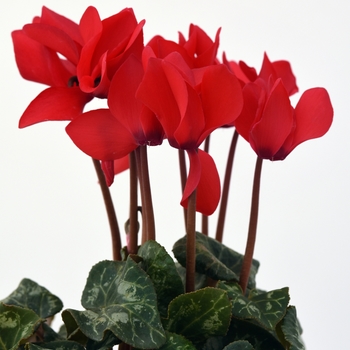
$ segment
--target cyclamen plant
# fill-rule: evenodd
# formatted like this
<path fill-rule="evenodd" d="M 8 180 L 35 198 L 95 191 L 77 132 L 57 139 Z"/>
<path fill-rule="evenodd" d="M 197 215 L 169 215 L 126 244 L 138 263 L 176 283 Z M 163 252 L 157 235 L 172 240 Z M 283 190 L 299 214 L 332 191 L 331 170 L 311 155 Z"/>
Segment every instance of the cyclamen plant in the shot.
<path fill-rule="evenodd" d="M 99 262 L 91 269 L 82 297 L 83 311 L 68 309 L 62 312 L 63 325 L 57 333 L 50 326 L 51 318 L 62 310 L 63 305 L 60 299 L 33 281 L 24 278 L 16 290 L 0 303 L 0 349 L 109 349 L 118 344 L 120 349 L 262 349 L 304 349 L 295 308 L 289 304 L 288 288 L 266 292 L 256 288 L 255 279 L 259 264 L 253 257 L 258 218 L 260 180 L 263 160 L 284 160 L 301 142 L 323 136 L 332 125 L 333 111 L 327 91 L 322 88 L 313 88 L 304 92 L 294 108 L 289 97 L 298 91 L 295 77 L 288 61 L 271 62 L 265 53 L 260 73 L 243 62 L 230 61 L 224 53 L 221 61 L 218 55 L 220 28 L 213 41 L 199 26 L 190 24 L 188 39 L 180 33 L 178 43 L 157 35 L 144 46 L 143 37 L 144 21 L 138 22 L 132 9 L 128 8 L 102 21 L 95 7 L 88 7 L 77 24 L 43 6 L 42 15 L 12 34 L 16 62 L 22 78 L 49 86 L 29 104 L 20 119 L 18 127 L 23 128 L 42 121 L 56 120 L 69 121 L 66 131 L 77 147 L 93 159 L 106 205 L 112 236 L 113 260 Z M 186 234 L 175 243 L 173 250 L 176 261 L 157 243 L 147 157 L 148 147 L 161 145 L 165 141 L 178 151 Z M 248 141 L 257 156 L 246 250 L 242 255 L 222 244 L 233 159 L 239 135 Z M 130 214 L 125 226 L 127 246 L 121 247 L 121 236 L 109 189 L 116 175 L 128 168 L 130 175 Z M 222 188 L 215 162 L 209 152 L 210 135 L 218 128 L 225 128 L 233 134 Z M 208 216 L 215 212 L 220 203 L 215 237 L 208 237 Z M 86 105 L 94 98 L 106 99 L 108 107 L 84 112 Z M 196 231 L 196 212 L 202 213 L 201 233 Z M 186 165 L 186 153 L 189 161 L 189 171 Z M 138 238 L 139 225 L 143 231 Z"/>

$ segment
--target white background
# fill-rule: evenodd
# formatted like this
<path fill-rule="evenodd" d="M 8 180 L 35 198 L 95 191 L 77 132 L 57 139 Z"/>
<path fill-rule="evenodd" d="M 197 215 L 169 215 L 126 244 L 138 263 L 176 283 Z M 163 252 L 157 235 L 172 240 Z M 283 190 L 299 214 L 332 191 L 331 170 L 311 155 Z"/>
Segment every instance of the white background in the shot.
<path fill-rule="evenodd" d="M 78 22 L 87 5 L 95 5 L 104 19 L 127 7 L 133 7 L 138 20 L 147 19 L 144 30 L 146 43 L 155 33 L 176 41 L 178 30 L 187 36 L 189 23 L 200 25 L 213 39 L 218 28 L 222 26 L 220 52 L 224 50 L 230 60 L 243 60 L 259 70 L 265 50 L 272 61 L 282 59 L 290 60 L 301 92 L 311 87 L 322 86 L 328 89 L 334 108 L 334 122 L 327 136 L 300 145 L 282 162 L 263 162 L 260 213 L 255 257 L 261 264 L 257 282 L 261 290 L 290 286 L 291 304 L 295 304 L 304 330 L 304 339 L 308 349 L 345 349 L 348 342 L 350 241 L 349 237 L 350 111 L 350 49 L 350 3 L 346 0 L 242 1 L 184 1 L 82 1 L 19 1 L 13 0 L 1 5 L 1 36 L 0 135 L 1 148 L 0 205 L 0 299 L 6 297 L 18 284 L 23 277 L 31 278 L 60 297 L 66 308 L 81 309 L 80 296 L 91 266 L 102 259 L 111 259 L 109 230 L 101 194 L 91 160 L 76 148 L 64 131 L 65 123 L 55 122 L 38 124 L 22 130 L 17 128 L 19 118 L 30 101 L 46 87 L 22 80 L 16 68 L 10 34 L 12 30 L 20 28 L 41 13 L 42 4 Z M 163 146 L 149 149 L 151 171 L 158 239 L 169 251 L 173 242 L 184 235 L 177 164 L 177 153 L 164 142 Z M 240 252 L 244 250 L 248 222 L 255 155 L 243 138 L 239 140 L 235 163 L 228 222 L 225 229 L 224 243 Z M 117 177 L 112 189 L 121 228 L 127 218 L 127 195 L 128 177 L 126 173 Z M 219 130 L 213 140 L 213 154 L 222 173 L 232 130 Z M 211 235 L 215 230 L 215 215 L 211 221 Z M 56 328 L 62 322 L 58 319 L 55 323 Z"/>

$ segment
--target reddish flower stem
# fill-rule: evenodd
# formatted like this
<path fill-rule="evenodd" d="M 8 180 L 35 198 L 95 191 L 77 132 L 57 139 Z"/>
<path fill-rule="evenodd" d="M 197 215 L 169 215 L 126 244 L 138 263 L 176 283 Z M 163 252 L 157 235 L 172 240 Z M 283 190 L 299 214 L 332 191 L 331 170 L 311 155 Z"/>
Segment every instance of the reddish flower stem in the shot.
<path fill-rule="evenodd" d="M 143 243 L 147 240 L 155 240 L 155 225 L 153 207 L 151 191 L 149 176 L 148 165 L 147 150 L 147 146 L 139 146 L 136 151 L 139 152 L 139 166 L 138 168 L 140 176 L 140 183 L 141 193 L 142 207 L 143 225 L 145 229 L 145 236 L 142 237 L 143 241 L 141 242 Z"/>
<path fill-rule="evenodd" d="M 102 170 L 101 165 L 99 160 L 93 159 L 93 162 L 98 178 L 104 201 L 107 213 L 110 228 L 111 232 L 112 243 L 113 259 L 116 260 L 121 260 L 121 243 L 120 232 L 118 223 L 113 203 L 109 189 L 106 182 L 104 174 Z"/>
<path fill-rule="evenodd" d="M 196 255 L 196 233 L 195 229 L 196 221 L 196 189 L 189 197 L 188 201 L 187 214 L 187 227 L 186 250 L 186 292 L 191 292 L 195 290 L 195 277 Z"/>
<path fill-rule="evenodd" d="M 184 192 L 185 184 L 186 186 L 187 177 L 187 173 L 185 155 L 185 151 L 181 149 L 178 150 L 179 159 L 180 173 L 181 181 L 181 185 L 182 193 Z M 185 227 L 187 227 L 187 209 L 183 207 L 184 215 Z"/>
<path fill-rule="evenodd" d="M 233 163 L 238 137 L 238 133 L 235 129 L 232 139 L 228 156 L 227 161 L 224 180 L 222 192 L 219 212 L 216 233 L 216 241 L 222 242 L 223 238 L 223 234 L 226 215 L 227 209 L 228 197 L 230 185 Z"/>
<path fill-rule="evenodd" d="M 138 222 L 137 218 L 138 214 L 137 198 L 138 194 L 137 188 L 138 184 L 137 172 L 136 159 L 135 150 L 129 154 L 130 181 L 130 198 L 129 229 L 129 233 L 128 231 L 129 236 L 128 253 L 131 254 L 136 254 L 138 249 Z"/>
<path fill-rule="evenodd" d="M 209 232 L 208 231 L 208 216 L 202 214 L 202 230 L 201 230 L 204 235 L 208 236 Z M 210 134 L 205 140 L 204 147 L 204 151 L 208 153 L 209 152 L 210 138 Z"/>
<path fill-rule="evenodd" d="M 252 195 L 251 207 L 250 220 L 246 248 L 241 270 L 239 283 L 241 287 L 244 295 L 246 290 L 248 283 L 251 267 L 252 263 L 256 237 L 258 217 L 260 186 L 261 172 L 263 159 L 258 156 L 256 163 L 253 186 Z"/>

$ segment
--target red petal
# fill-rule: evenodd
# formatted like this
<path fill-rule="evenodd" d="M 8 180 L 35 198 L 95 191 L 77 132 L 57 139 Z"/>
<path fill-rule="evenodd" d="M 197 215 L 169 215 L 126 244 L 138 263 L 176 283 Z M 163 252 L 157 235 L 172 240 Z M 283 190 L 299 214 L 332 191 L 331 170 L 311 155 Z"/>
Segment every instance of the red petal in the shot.
<path fill-rule="evenodd" d="M 28 24 L 23 27 L 24 32 L 31 38 L 36 41 L 49 48 L 56 52 L 60 53 L 75 65 L 78 63 L 79 59 L 80 53 L 76 45 L 72 39 L 66 33 L 59 29 L 49 25 L 43 24 L 38 24 L 34 23 L 32 24 Z"/>
<path fill-rule="evenodd" d="M 283 83 L 290 97 L 294 94 L 299 90 L 296 84 L 296 79 L 292 71 L 290 63 L 287 61 L 276 61 L 272 63 L 272 64 L 277 76 L 278 77 L 282 78 Z"/>
<path fill-rule="evenodd" d="M 237 78 L 231 73 L 225 65 L 216 65 L 214 66 L 209 66 L 205 71 L 202 82 L 201 89 L 202 100 L 206 126 L 206 132 L 201 136 L 200 143 L 214 130 L 219 127 L 229 124 L 232 124 L 239 115 L 243 106 L 243 101 L 242 90 Z"/>
<path fill-rule="evenodd" d="M 80 21 L 79 26 L 79 27 L 84 43 L 88 42 L 97 35 L 99 35 L 102 31 L 102 23 L 99 15 L 98 12 L 95 7 L 91 6 L 89 6 L 85 11 Z"/>
<path fill-rule="evenodd" d="M 145 141 L 145 136 L 142 129 L 140 118 L 142 107 L 142 103 L 135 98 L 136 91 L 143 77 L 143 69 L 141 61 L 134 56 L 130 56 L 118 70 L 115 74 L 110 86 L 108 101 L 108 105 L 112 113 L 119 122 L 127 128 L 141 144 Z"/>
<path fill-rule="evenodd" d="M 87 112 L 75 119 L 66 127 L 66 131 L 78 148 L 93 158 L 101 160 L 113 160 L 123 157 L 127 155 L 138 146 L 133 137 L 113 116 L 108 109 L 100 109 Z"/>
<path fill-rule="evenodd" d="M 101 168 L 104 174 L 107 186 L 109 187 L 113 184 L 114 180 L 114 174 L 115 176 L 114 169 L 114 161 L 112 160 L 108 160 L 106 161 L 101 161 Z"/>
<path fill-rule="evenodd" d="M 187 206 L 188 198 L 195 188 L 197 188 L 197 197 L 196 210 L 206 215 L 211 215 L 216 210 L 220 197 L 220 181 L 217 169 L 213 158 L 207 153 L 199 149 L 198 150 L 198 154 L 194 151 L 187 151 L 190 158 L 190 166 L 192 166 L 192 171 L 190 167 L 189 177 L 187 181 L 181 204 L 186 207 Z M 197 181 L 198 173 L 200 171 L 199 177 L 199 181 Z M 191 171 L 196 173 L 191 175 Z M 190 180 L 190 182 L 187 188 L 187 184 Z M 194 186 L 197 182 L 197 187 Z M 193 175 L 192 179 L 189 178 Z"/>
<path fill-rule="evenodd" d="M 42 12 L 40 23 L 48 24 L 57 28 L 63 31 L 77 43 L 79 43 L 82 47 L 83 43 L 82 38 L 80 33 L 78 24 L 63 16 L 58 14 L 44 6 L 43 5 Z"/>
<path fill-rule="evenodd" d="M 189 150 L 186 150 L 187 153 L 189 157 L 189 163 L 190 165 L 187 179 L 182 198 L 181 203 L 181 205 L 187 208 L 188 199 L 189 197 L 197 187 L 200 180 L 201 174 L 201 164 L 199 156 L 197 152 L 197 150 L 193 149 Z"/>
<path fill-rule="evenodd" d="M 254 83 L 247 83 L 242 90 L 243 94 L 243 98 L 244 102 L 242 111 L 238 118 L 233 123 L 236 128 L 237 132 L 245 139 L 249 142 L 250 135 L 250 131 L 257 117 L 259 110 L 260 105 L 265 103 L 265 93 L 260 86 Z"/>
<path fill-rule="evenodd" d="M 299 101 L 295 109 L 295 122 L 296 124 L 293 143 L 288 152 L 289 153 L 298 145 L 307 140 L 323 136 L 329 129 L 332 123 L 333 117 L 333 108 L 327 91 L 323 88 L 313 88 L 304 92 Z"/>
<path fill-rule="evenodd" d="M 149 109 L 153 111 L 159 120 L 170 143 L 176 147 L 176 142 L 173 136 L 180 120 L 180 114 L 178 106 L 165 74 L 162 68 L 162 64 L 160 59 L 150 58 L 147 67 L 144 77 L 136 93 L 136 97 L 142 101 Z"/>
<path fill-rule="evenodd" d="M 22 30 L 18 30 L 11 33 L 14 47 L 16 62 L 21 75 L 24 79 L 52 86 L 67 86 L 69 78 L 73 75 L 71 71 L 66 68 L 62 61 L 58 58 L 56 53 L 30 38 Z"/>
<path fill-rule="evenodd" d="M 250 144 L 260 158 L 272 159 L 276 153 L 281 147 L 292 130 L 293 124 L 293 109 L 290 104 L 288 94 L 283 85 L 283 84 L 279 78 L 273 87 L 267 100 L 260 120 L 257 121 L 253 126 L 250 133 Z"/>
<path fill-rule="evenodd" d="M 114 174 L 116 175 L 128 169 L 129 169 L 129 155 L 126 156 L 119 159 L 115 159 L 114 162 Z"/>
<path fill-rule="evenodd" d="M 72 120 L 81 114 L 86 103 L 87 103 L 91 100 L 91 96 L 84 93 L 77 87 L 68 88 L 58 87 L 50 87 L 39 94 L 29 105 L 23 114 L 19 122 L 19 127 L 23 128 L 36 123 L 45 121 L 62 120 Z"/>

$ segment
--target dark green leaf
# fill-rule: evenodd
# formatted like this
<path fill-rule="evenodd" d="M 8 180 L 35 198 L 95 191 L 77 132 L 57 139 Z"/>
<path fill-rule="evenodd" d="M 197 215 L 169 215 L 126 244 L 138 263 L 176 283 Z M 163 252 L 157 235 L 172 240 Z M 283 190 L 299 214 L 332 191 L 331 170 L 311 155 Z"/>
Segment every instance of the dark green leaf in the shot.
<path fill-rule="evenodd" d="M 167 317 L 167 311 L 170 301 L 179 295 L 184 293 L 184 286 L 178 272 L 174 262 L 171 257 L 161 245 L 154 241 L 149 240 L 142 245 L 137 254 L 143 258 L 141 265 L 142 267 L 150 277 L 154 285 L 157 294 L 158 302 L 158 309 L 162 317 Z"/>
<path fill-rule="evenodd" d="M 195 273 L 195 290 L 198 290 L 204 288 L 208 286 L 207 281 L 208 281 L 208 277 L 207 276 L 203 274 Z M 186 268 L 181 265 L 182 264 L 176 263 L 175 263 L 178 273 L 182 281 L 183 285 L 185 285 L 186 281 Z"/>
<path fill-rule="evenodd" d="M 76 350 L 84 350 L 85 348 L 81 345 L 75 342 L 64 340 L 62 341 L 56 341 L 44 343 L 27 343 L 25 349 L 26 347 L 26 350 Z"/>
<path fill-rule="evenodd" d="M 196 235 L 196 272 L 204 274 L 215 280 L 223 280 L 227 281 L 231 280 L 238 281 L 243 260 L 243 256 L 222 244 L 214 239 L 197 232 Z M 173 248 L 173 252 L 177 260 L 184 266 L 186 266 L 186 236 L 176 242 Z M 253 260 L 248 286 L 250 288 L 255 288 L 255 278 L 259 265 L 259 261 Z"/>
<path fill-rule="evenodd" d="M 166 343 L 158 350 L 173 350 L 177 349 L 186 350 L 197 350 L 194 346 L 189 340 L 182 336 L 178 334 L 167 332 L 166 333 L 167 339 Z"/>
<path fill-rule="evenodd" d="M 30 309 L 43 318 L 47 318 L 52 316 L 61 311 L 63 307 L 63 305 L 60 299 L 54 295 L 50 293 L 47 289 L 39 285 L 35 282 L 29 279 L 23 279 L 15 291 L 11 293 L 8 297 L 1 301 L 8 305 L 15 305 Z"/>
<path fill-rule="evenodd" d="M 228 345 L 232 342 L 242 340 L 246 340 L 252 345 L 255 350 L 283 350 L 285 349 L 282 345 L 270 332 L 263 328 L 259 326 L 248 321 L 245 321 L 233 318 L 230 326 L 226 336 L 222 338 L 222 342 L 224 345 Z M 214 350 L 214 348 L 207 347 L 206 350 Z"/>
<path fill-rule="evenodd" d="M 168 331 L 180 334 L 194 342 L 202 341 L 212 336 L 225 335 L 230 324 L 231 312 L 231 304 L 227 296 L 226 292 L 215 288 L 211 288 L 207 287 L 198 291 L 181 295 L 173 300 L 169 305 L 169 316 L 165 323 Z"/>
<path fill-rule="evenodd" d="M 40 323 L 44 321 L 32 310 L 13 305 L 6 305 L 0 302 L 0 350 L 8 350 L 17 349 L 22 340 L 29 338 L 33 334 Z"/>
<path fill-rule="evenodd" d="M 294 306 L 289 306 L 286 315 L 278 326 L 281 331 L 277 333 L 279 334 L 283 333 L 284 338 L 282 343 L 288 343 L 288 347 L 285 347 L 291 350 L 304 350 L 305 346 L 303 342 L 301 337 L 302 329 L 299 322 L 297 318 L 296 309 Z"/>
<path fill-rule="evenodd" d="M 122 342 L 110 331 L 106 331 L 105 335 L 103 340 L 98 342 L 93 340 L 89 339 L 86 345 L 86 350 L 107 350 L 113 348 L 113 346 L 118 344 Z"/>
<path fill-rule="evenodd" d="M 165 333 L 162 327 L 159 313 L 157 309 L 157 297 L 151 279 L 129 256 L 126 262 L 114 261 L 103 261 L 95 265 L 90 272 L 82 297 L 82 305 L 88 310 L 78 311 L 69 309 L 64 311 L 62 316 L 67 328 L 68 336 L 72 336 L 70 332 L 77 333 L 74 323 L 75 322 L 81 332 L 94 341 L 102 341 L 105 333 L 109 330 L 117 337 L 126 343 L 138 348 L 148 349 L 160 347 L 165 341 Z"/>
<path fill-rule="evenodd" d="M 232 343 L 229 344 L 222 349 L 224 350 L 254 350 L 253 346 L 247 341 L 243 340 L 239 341 L 236 341 Z"/>
<path fill-rule="evenodd" d="M 242 319 L 252 319 L 260 324 L 270 330 L 275 330 L 276 325 L 285 315 L 289 301 L 288 287 L 268 292 L 256 294 L 257 293 L 250 293 L 249 297 L 244 296 L 240 287 L 237 283 L 223 282 L 219 282 L 217 287 L 227 291 L 228 295 L 232 302 L 232 312 L 233 316 Z"/>

